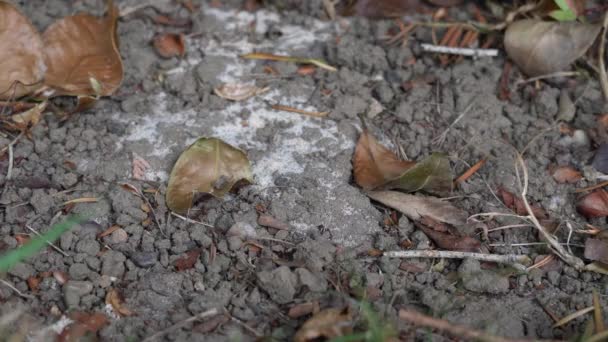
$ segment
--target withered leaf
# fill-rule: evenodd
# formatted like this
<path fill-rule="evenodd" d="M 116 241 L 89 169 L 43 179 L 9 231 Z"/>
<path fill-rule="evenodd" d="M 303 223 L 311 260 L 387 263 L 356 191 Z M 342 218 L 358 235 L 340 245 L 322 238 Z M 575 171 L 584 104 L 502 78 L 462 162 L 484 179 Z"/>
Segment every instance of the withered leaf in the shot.
<path fill-rule="evenodd" d="M 366 193 L 370 198 L 401 212 L 412 220 L 416 221 L 420 220 L 423 216 L 427 216 L 439 222 L 444 222 L 457 227 L 465 224 L 468 217 L 466 212 L 452 205 L 448 202 L 435 197 L 416 195 L 416 196 L 394 191 L 370 191 Z"/>
<path fill-rule="evenodd" d="M 425 226 L 425 225 L 418 223 L 415 225 L 422 230 L 436 245 L 442 249 L 446 250 L 468 252 L 479 252 L 481 245 L 480 241 L 468 236 L 456 236 L 448 233 L 440 232 Z"/>
<path fill-rule="evenodd" d="M 111 0 L 108 3 L 108 12 L 105 17 L 100 18 L 87 14 L 78 14 L 61 19 L 47 28 L 43 35 L 43 39 L 45 47 L 45 61 L 48 69 L 46 75 L 45 84 L 55 90 L 59 95 L 82 95 L 107 96 L 112 94 L 120 86 L 123 76 L 123 67 L 119 50 L 116 30 L 117 26 L 118 10 Z"/>
<path fill-rule="evenodd" d="M 352 326 L 353 324 L 350 312 L 346 309 L 328 308 L 317 313 L 303 324 L 295 335 L 293 340 L 296 342 L 306 342 L 315 341 L 323 338 L 326 339 L 330 339 L 346 335 L 352 332 Z"/>
<path fill-rule="evenodd" d="M 98 313 L 72 312 L 69 317 L 75 322 L 64 328 L 57 338 L 58 342 L 73 342 L 82 341 L 82 338 L 88 333 L 95 334 L 109 322 L 105 314 Z"/>
<path fill-rule="evenodd" d="M 230 83 L 228 84 L 223 84 L 215 88 L 214 89 L 214 93 L 218 96 L 228 100 L 235 101 L 242 101 L 266 92 L 271 89 L 267 87 L 261 88 L 254 84 L 244 83 Z"/>
<path fill-rule="evenodd" d="M 603 189 L 598 189 L 586 195 L 579 200 L 576 207 L 577 211 L 583 215 L 588 218 L 604 217 L 608 216 L 608 192 Z"/>
<path fill-rule="evenodd" d="M 517 196 L 501 186 L 497 190 L 497 194 L 502 200 L 505 205 L 519 215 L 528 215 L 528 212 L 523 201 L 520 196 Z M 530 205 L 534 216 L 540 220 L 548 219 L 549 217 L 546 211 L 542 208 L 534 205 Z"/>
<path fill-rule="evenodd" d="M 253 182 L 249 159 L 244 152 L 216 138 L 200 138 L 181 154 L 174 166 L 169 179 L 166 196 L 166 201 L 169 208 L 178 213 L 186 213 L 191 207 L 195 193 L 205 193 L 217 197 L 222 197 L 234 187 L 239 181 Z"/>
<path fill-rule="evenodd" d="M 173 263 L 177 271 L 182 271 L 193 268 L 202 252 L 199 248 L 197 248 L 187 252 L 186 255 L 178 259 Z"/>
<path fill-rule="evenodd" d="M 10 119 L 15 123 L 25 128 L 32 127 L 36 125 L 40 120 L 45 109 L 46 109 L 47 104 L 46 100 L 33 107 L 21 113 L 13 114 Z"/>
<path fill-rule="evenodd" d="M 446 155 L 441 153 L 434 153 L 410 168 L 397 178 L 384 185 L 383 188 L 388 189 L 399 189 L 407 192 L 424 191 L 435 193 L 447 192 L 452 190 L 453 180 L 452 172 L 449 161 Z"/>
<path fill-rule="evenodd" d="M 525 19 L 511 23 L 506 30 L 504 41 L 505 48 L 509 56 L 525 74 L 531 77 L 549 74 L 564 70 L 569 65 L 584 54 L 597 37 L 601 29 L 601 24 L 585 24 L 578 22 L 554 22 L 531 19 Z"/>
<path fill-rule="evenodd" d="M 365 190 L 372 190 L 385 184 L 389 181 L 397 178 L 416 163 L 414 162 L 401 160 L 391 151 L 382 145 L 365 129 L 360 136 L 355 149 L 352 162 L 355 182 Z"/>
<path fill-rule="evenodd" d="M 123 316 L 131 316 L 135 314 L 124 305 L 124 301 L 121 295 L 116 289 L 112 288 L 108 292 L 105 299 L 106 303 L 111 305 L 114 311 Z"/>
<path fill-rule="evenodd" d="M 579 181 L 582 177 L 582 173 L 569 166 L 559 166 L 553 170 L 552 175 L 556 182 L 561 183 L 575 183 Z"/>
<path fill-rule="evenodd" d="M 15 99 L 21 97 L 40 87 L 45 74 L 44 52 L 42 38 L 37 30 L 26 17 L 21 14 L 15 6 L 5 1 L 0 1 L 0 100 Z"/>
<path fill-rule="evenodd" d="M 185 53 L 185 49 L 186 49 L 184 36 L 183 34 L 166 33 L 158 35 L 154 39 L 153 44 L 157 52 L 161 57 L 166 58 L 170 58 L 178 56 L 183 56 Z"/>

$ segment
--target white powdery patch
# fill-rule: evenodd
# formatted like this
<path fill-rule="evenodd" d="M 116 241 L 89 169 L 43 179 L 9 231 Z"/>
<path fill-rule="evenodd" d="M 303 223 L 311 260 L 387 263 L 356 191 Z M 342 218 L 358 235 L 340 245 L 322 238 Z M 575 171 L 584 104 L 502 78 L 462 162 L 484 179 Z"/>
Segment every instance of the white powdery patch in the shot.
<path fill-rule="evenodd" d="M 74 321 L 67 317 L 63 315 L 59 320 L 47 328 L 50 330 L 58 334 L 60 334 L 66 327 L 74 322 Z"/>

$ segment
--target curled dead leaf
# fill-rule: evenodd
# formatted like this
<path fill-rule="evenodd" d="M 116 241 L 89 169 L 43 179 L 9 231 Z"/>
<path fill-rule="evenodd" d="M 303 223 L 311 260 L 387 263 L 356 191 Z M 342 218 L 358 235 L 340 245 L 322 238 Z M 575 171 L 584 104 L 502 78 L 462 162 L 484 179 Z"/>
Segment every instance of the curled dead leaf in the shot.
<path fill-rule="evenodd" d="M 112 288 L 108 292 L 105 299 L 106 303 L 112 306 L 113 310 L 122 316 L 131 316 L 135 314 L 124 305 L 124 300 L 120 294 L 116 289 Z"/>
<path fill-rule="evenodd" d="M 597 37 L 601 29 L 601 24 L 585 24 L 578 22 L 554 22 L 531 19 L 526 19 L 512 22 L 506 30 L 504 41 L 505 48 L 509 56 L 525 74 L 531 77 L 549 74 L 564 70 L 569 65 L 584 54 Z"/>
<path fill-rule="evenodd" d="M 435 193 L 447 192 L 452 190 L 453 182 L 453 176 L 448 157 L 442 153 L 434 153 L 408 169 L 396 179 L 392 180 L 382 187 L 386 189 L 399 189 L 407 192 L 424 191 Z"/>
<path fill-rule="evenodd" d="M 415 162 L 401 160 L 391 151 L 382 145 L 365 129 L 359 137 L 352 160 L 354 177 L 356 183 L 365 190 L 373 190 L 400 176 L 407 170 L 413 166 Z"/>
<path fill-rule="evenodd" d="M 25 16 L 21 14 L 15 6 L 5 1 L 0 1 L 0 100 L 15 99 L 21 97 L 40 87 L 45 73 L 44 51 L 42 39 L 38 31 Z"/>
<path fill-rule="evenodd" d="M 214 89 L 214 93 L 218 96 L 228 100 L 235 101 L 242 101 L 261 94 L 266 92 L 271 89 L 268 87 L 261 88 L 256 86 L 255 84 L 241 83 L 230 83 L 228 84 L 223 84 L 219 86 Z"/>
<path fill-rule="evenodd" d="M 552 171 L 552 175 L 556 182 L 561 183 L 577 183 L 582 177 L 582 173 L 570 166 L 559 166 Z"/>
<path fill-rule="evenodd" d="M 296 342 L 306 342 L 315 341 L 321 339 L 332 339 L 338 337 L 343 336 L 352 332 L 352 317 L 347 308 L 343 309 L 330 308 L 318 312 L 303 324 L 295 335 L 293 340 Z"/>
<path fill-rule="evenodd" d="M 76 95 L 107 96 L 112 94 L 120 86 L 123 76 L 123 66 L 120 54 L 118 49 L 117 28 L 118 10 L 111 0 L 108 3 L 108 14 L 104 17 L 100 18 L 87 14 L 78 14 L 61 19 L 47 28 L 43 35 L 45 58 L 47 69 L 44 83 L 61 95 Z"/>
<path fill-rule="evenodd" d="M 174 166 L 169 179 L 166 195 L 166 201 L 169 208 L 178 213 L 185 213 L 191 208 L 195 193 L 209 194 L 216 197 L 222 197 L 241 181 L 252 184 L 253 178 L 249 160 L 244 152 L 216 138 L 200 138 L 181 154 Z"/>
<path fill-rule="evenodd" d="M 153 41 L 153 44 L 157 52 L 161 57 L 166 58 L 170 58 L 178 56 L 184 56 L 186 47 L 185 39 L 183 34 L 165 33 L 166 34 L 161 34 L 155 37 Z"/>
<path fill-rule="evenodd" d="M 28 110 L 21 113 L 13 114 L 10 119 L 16 124 L 26 129 L 34 126 L 39 122 L 45 109 L 46 109 L 47 104 L 46 100 L 33 107 Z"/>
<path fill-rule="evenodd" d="M 586 195 L 579 200 L 576 207 L 577 211 L 583 215 L 588 218 L 603 217 L 608 216 L 608 192 L 603 189 L 598 189 Z"/>

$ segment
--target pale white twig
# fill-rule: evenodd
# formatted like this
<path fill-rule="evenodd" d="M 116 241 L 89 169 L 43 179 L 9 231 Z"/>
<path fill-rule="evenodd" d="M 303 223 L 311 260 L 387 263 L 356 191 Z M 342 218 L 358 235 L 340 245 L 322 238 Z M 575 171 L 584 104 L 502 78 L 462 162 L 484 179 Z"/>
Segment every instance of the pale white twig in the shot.
<path fill-rule="evenodd" d="M 568 264 L 578 270 L 584 269 L 585 263 L 579 258 L 566 251 L 553 235 L 548 232 L 540 223 L 534 214 L 532 209 L 527 199 L 527 194 L 529 181 L 529 177 L 527 168 L 521 154 L 518 152 L 516 156 L 518 165 L 515 167 L 517 177 L 519 180 L 519 167 L 521 167 L 523 174 L 523 183 L 519 183 L 522 189 L 521 194 L 521 198 L 528 213 L 528 218 L 535 226 L 557 255 Z"/>
<path fill-rule="evenodd" d="M 388 251 L 383 253 L 383 256 L 391 258 L 445 258 L 462 259 L 469 258 L 484 261 L 509 264 L 521 270 L 525 270 L 525 264 L 531 263 L 531 259 L 525 255 L 517 255 L 511 254 L 507 255 L 489 254 L 467 252 L 453 251 L 423 250 L 409 250 L 407 251 Z"/>
<path fill-rule="evenodd" d="M 499 54 L 497 49 L 465 48 L 435 45 L 423 43 L 421 46 L 422 49 L 427 52 L 434 52 L 448 54 L 460 55 L 464 56 L 483 57 L 495 57 Z"/>
<path fill-rule="evenodd" d="M 211 309 L 198 314 L 190 317 L 167 328 L 156 333 L 144 339 L 142 342 L 150 342 L 155 340 L 161 337 L 167 333 L 174 330 L 182 327 L 194 321 L 204 319 L 209 317 L 218 315 L 220 311 L 216 308 Z"/>
<path fill-rule="evenodd" d="M 30 299 L 34 299 L 36 297 L 26 294 L 25 294 L 20 291 L 11 284 L 8 282 L 0 278 L 0 282 L 11 289 L 21 297 Z"/>
<path fill-rule="evenodd" d="M 51 247 L 61 254 L 67 257 L 71 256 L 70 255 L 57 246 L 51 242 L 47 240 L 44 241 Z M 26 224 L 25 227 L 36 235 L 40 237 L 42 235 L 28 224 Z"/>
<path fill-rule="evenodd" d="M 12 143 L 8 145 L 9 163 L 6 178 L 6 180 L 10 180 L 12 177 L 12 173 L 14 165 L 14 160 L 13 145 Z"/>

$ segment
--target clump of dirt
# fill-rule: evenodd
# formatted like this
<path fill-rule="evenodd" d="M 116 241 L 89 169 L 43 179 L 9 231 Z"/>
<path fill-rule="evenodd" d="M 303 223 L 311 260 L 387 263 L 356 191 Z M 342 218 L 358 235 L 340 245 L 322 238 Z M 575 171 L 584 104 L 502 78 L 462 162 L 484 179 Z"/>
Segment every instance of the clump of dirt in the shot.
<path fill-rule="evenodd" d="M 514 152 L 523 150 L 530 176 L 529 201 L 548 210 L 551 216 L 578 226 L 586 222 L 575 210 L 573 185 L 556 183 L 546 170 L 554 164 L 586 169 L 593 152 L 589 137 L 576 139 L 559 131 L 557 124 L 559 87 L 546 82 L 538 89 L 529 83 L 512 90 L 510 101 L 500 101 L 496 95 L 505 57 L 466 59 L 442 68 L 435 57 L 419 50 L 417 41 L 426 39 L 428 32 L 419 28 L 404 47 L 387 45 L 379 39 L 394 23 L 389 20 L 348 19 L 345 27 L 326 20 L 321 1 L 289 2 L 252 13 L 241 11 L 242 1 L 196 2 L 194 14 L 172 2 L 141 9 L 119 20 L 120 49 L 125 63 L 125 81 L 115 96 L 102 100 L 95 108 L 64 121 L 50 114 L 32 130 L 32 139 L 22 139 L 15 145 L 13 177 L 9 182 L 1 172 L 1 250 L 17 247 L 16 235 L 29 234 L 27 226 L 42 232 L 69 212 L 84 215 L 88 220 L 62 236 L 55 249 L 49 248 L 11 270 L 5 280 L 27 298 L 0 284 L 1 308 L 18 306 L 35 315 L 39 326 L 56 326 L 73 311 L 106 312 L 110 322 L 98 331 L 102 340 L 140 340 L 162 331 L 166 340 L 253 340 L 264 335 L 289 340 L 309 315 L 289 316 L 290 308 L 313 302 L 321 308 L 340 307 L 364 296 L 387 321 L 395 324 L 403 338 L 426 338 L 427 331 L 397 320 L 399 308 L 414 308 L 494 334 L 516 338 L 570 338 L 583 329 L 584 318 L 555 330 L 549 311 L 559 318 L 591 304 L 591 289 L 597 289 L 605 308 L 607 276 L 577 271 L 557 259 L 550 266 L 521 274 L 507 268 L 490 266 L 476 261 L 368 258 L 369 250 L 398 250 L 408 240 L 416 250 L 433 246 L 428 237 L 403 215 L 392 226 L 386 224 L 389 210 L 374 203 L 351 181 L 351 159 L 360 128 L 358 116 L 379 103 L 384 109 L 368 118 L 371 127 L 404 151 L 409 159 L 418 160 L 437 150 L 448 153 L 457 174 L 484 157 L 488 161 L 478 174 L 454 190 L 452 203 L 472 214 L 507 211 L 494 193 L 499 186 L 518 194 Z M 256 183 L 223 200 L 211 200 L 197 206 L 188 219 L 170 214 L 163 200 L 167 176 L 180 152 L 200 136 L 214 136 L 248 152 Z M 180 30 L 157 25 L 152 19 L 160 13 L 173 18 L 192 18 L 185 57 L 162 59 L 150 44 L 156 33 Z M 537 232 L 530 227 L 490 231 L 487 242 L 495 253 L 527 254 L 534 259 L 551 253 L 546 247 L 526 243 L 539 241 Z M 56 18 L 81 10 L 100 13 L 102 6 L 96 1 L 31 1 L 19 4 L 40 30 Z M 584 130 L 595 126 L 595 116 L 604 110 L 601 90 L 595 80 L 576 81 L 569 89 L 576 97 L 577 115 L 571 126 Z M 323 59 L 340 70 L 334 72 L 318 69 L 311 75 L 299 76 L 295 64 L 244 60 L 238 56 L 255 51 Z M 245 80 L 272 90 L 244 102 L 230 102 L 213 94 L 215 85 Z M 116 288 L 134 315 L 121 317 L 106 304 L 106 294 Z M 331 111 L 328 118 L 312 118 L 270 109 L 274 103 L 315 111 Z M 139 156 L 150 164 L 143 179 L 133 180 L 133 160 Z M 523 223 L 516 218 L 498 216 L 484 223 L 489 228 Z M 213 308 L 222 313 L 206 320 L 192 320 L 177 328 L 170 327 Z M 259 223 L 261 214 L 283 223 L 282 229 Z M 66 200 L 95 197 L 97 201 L 65 207 Z M 584 237 L 574 235 L 570 242 L 576 254 Z M 42 279 L 34 292 L 27 282 L 32 276 Z M 145 200 L 122 184 L 129 183 L 144 194 Z M 564 224 L 557 233 L 562 238 L 569 234 Z M 265 68 L 272 67 L 279 76 L 267 76 Z M 576 187 L 588 186 L 592 180 L 580 180 Z M 404 83 L 415 81 L 413 88 L 404 90 Z M 2 171 L 8 167 L 8 160 L 1 160 Z M 122 7 L 132 3 L 116 1 Z"/>

